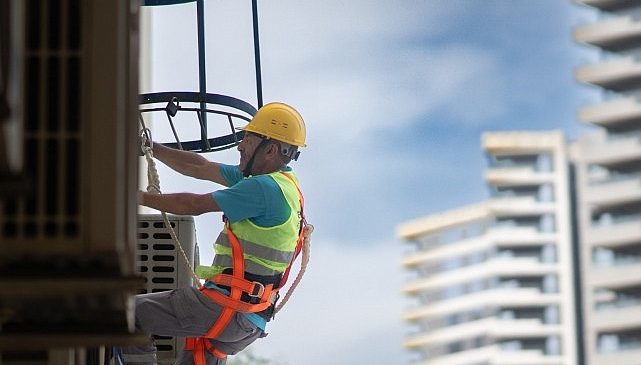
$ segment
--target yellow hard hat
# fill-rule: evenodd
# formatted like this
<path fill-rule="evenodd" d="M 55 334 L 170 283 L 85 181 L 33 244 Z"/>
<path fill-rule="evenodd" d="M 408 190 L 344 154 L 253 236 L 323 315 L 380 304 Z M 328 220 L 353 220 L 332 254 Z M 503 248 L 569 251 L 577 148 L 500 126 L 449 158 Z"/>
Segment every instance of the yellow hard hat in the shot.
<path fill-rule="evenodd" d="M 276 102 L 266 104 L 259 109 L 251 120 L 248 125 L 243 128 L 244 131 L 256 133 L 294 146 L 305 147 L 306 131 L 305 125 L 302 117 L 295 109 L 287 104 Z"/>

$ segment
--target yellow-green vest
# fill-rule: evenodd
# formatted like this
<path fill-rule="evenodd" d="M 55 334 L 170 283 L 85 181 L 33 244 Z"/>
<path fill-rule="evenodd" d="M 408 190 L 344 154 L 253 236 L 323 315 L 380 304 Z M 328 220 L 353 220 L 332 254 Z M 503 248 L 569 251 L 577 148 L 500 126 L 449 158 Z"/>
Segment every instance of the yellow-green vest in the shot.
<path fill-rule="evenodd" d="M 284 172 L 280 171 L 268 174 L 279 186 L 290 208 L 290 216 L 284 223 L 271 227 L 259 227 L 247 219 L 230 224 L 230 228 L 241 244 L 244 254 L 246 272 L 257 275 L 270 276 L 283 273 L 289 265 L 293 257 L 297 242 L 300 227 L 301 211 L 299 196 L 297 188 L 285 174 L 289 175 L 298 183 L 296 178 L 291 171 Z M 211 267 L 201 266 L 196 271 L 201 278 L 209 278 L 220 273 L 226 268 L 232 267 L 231 248 L 225 227 L 218 237 L 214 245 L 215 256 Z"/>

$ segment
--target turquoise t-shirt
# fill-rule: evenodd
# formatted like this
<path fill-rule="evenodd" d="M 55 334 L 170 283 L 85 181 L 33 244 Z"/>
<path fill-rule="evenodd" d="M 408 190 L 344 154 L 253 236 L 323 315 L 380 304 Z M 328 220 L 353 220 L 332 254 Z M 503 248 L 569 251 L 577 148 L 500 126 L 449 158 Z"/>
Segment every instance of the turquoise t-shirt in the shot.
<path fill-rule="evenodd" d="M 247 218 L 253 223 L 262 227 L 269 227 L 282 224 L 289 218 L 290 208 L 278 184 L 269 175 L 260 175 L 244 178 L 237 166 L 220 164 L 220 170 L 221 174 L 230 187 L 212 193 L 213 198 L 226 216 L 233 223 Z M 287 167 L 285 171 L 292 170 Z"/>

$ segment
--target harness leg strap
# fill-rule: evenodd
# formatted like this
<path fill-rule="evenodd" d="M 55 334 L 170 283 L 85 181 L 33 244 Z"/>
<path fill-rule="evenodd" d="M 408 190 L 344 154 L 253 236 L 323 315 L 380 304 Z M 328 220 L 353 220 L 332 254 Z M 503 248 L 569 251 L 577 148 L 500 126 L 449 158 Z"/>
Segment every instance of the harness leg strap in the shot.
<path fill-rule="evenodd" d="M 193 352 L 193 359 L 195 365 L 206 365 L 206 357 L 205 350 L 218 358 L 222 359 L 226 358 L 227 354 L 215 348 L 208 339 L 202 337 L 198 338 L 192 337 L 186 339 L 184 350 L 188 350 Z"/>
<path fill-rule="evenodd" d="M 227 355 L 213 347 L 208 339 L 217 337 L 222 333 L 236 313 L 235 309 L 229 307 L 223 306 L 223 310 L 216 321 L 204 336 L 193 340 L 193 353 L 195 365 L 206 365 L 205 350 L 207 350 L 211 353 L 220 358 L 225 358 Z M 244 254 L 240 243 L 232 231 L 227 221 L 226 224 L 227 234 L 232 247 L 232 259 L 233 277 L 238 280 L 244 280 Z M 236 286 L 231 286 L 229 298 L 239 303 L 242 295 L 242 290 Z M 186 341 L 186 346 L 189 344 Z"/>

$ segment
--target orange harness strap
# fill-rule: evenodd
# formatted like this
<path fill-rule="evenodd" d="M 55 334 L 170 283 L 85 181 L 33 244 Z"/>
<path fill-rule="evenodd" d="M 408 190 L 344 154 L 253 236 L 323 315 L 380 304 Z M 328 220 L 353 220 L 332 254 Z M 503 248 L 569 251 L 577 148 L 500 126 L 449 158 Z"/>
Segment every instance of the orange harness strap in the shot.
<path fill-rule="evenodd" d="M 211 289 L 207 289 L 202 292 L 213 301 L 227 308 L 231 309 L 235 312 L 252 313 L 259 312 L 265 310 L 271 306 L 272 304 L 270 300 L 262 301 L 257 304 L 252 304 L 240 301 L 236 301 L 220 292 Z M 268 299 L 272 292 L 270 284 L 269 288 L 269 294 Z M 209 336 L 209 333 L 206 335 Z"/>
<path fill-rule="evenodd" d="M 280 283 L 276 289 L 272 284 L 265 286 L 258 282 L 253 282 L 244 278 L 244 256 L 241 244 L 231 229 L 228 221 L 225 222 L 228 237 L 232 250 L 232 275 L 224 274 L 219 274 L 210 279 L 213 283 L 230 287 L 230 295 L 228 296 L 214 289 L 200 288 L 201 292 L 213 301 L 221 305 L 223 309 L 217 320 L 203 337 L 194 337 L 186 338 L 184 349 L 193 351 L 194 365 L 206 365 L 205 350 L 217 357 L 224 359 L 227 355 L 213 346 L 209 340 L 217 338 L 224 330 L 237 312 L 253 313 L 262 311 L 272 306 L 272 300 L 277 294 L 279 288 L 283 287 L 287 280 L 292 264 L 301 251 L 303 244 L 303 226 L 306 222 L 303 211 L 304 199 L 302 193 L 292 177 L 283 173 L 294 185 L 298 190 L 302 222 L 294 254 L 290 263 L 283 275 Z M 260 299 L 257 304 L 247 303 L 240 300 L 243 292 Z"/>
<path fill-rule="evenodd" d="M 193 358 L 196 365 L 206 365 L 205 352 L 206 351 L 210 352 L 213 355 L 219 358 L 224 359 L 227 355 L 220 351 L 215 348 L 208 339 L 204 338 L 199 338 L 191 337 L 186 339 L 184 349 L 187 350 L 193 351 Z"/>
<path fill-rule="evenodd" d="M 244 254 L 240 243 L 235 235 L 234 235 L 228 222 L 226 222 L 227 235 L 231 245 L 232 251 L 232 260 L 233 276 L 237 282 L 243 281 L 247 281 L 244 277 Z M 223 310 L 219 318 L 210 329 L 204 337 L 209 338 L 216 338 L 227 326 L 229 322 L 235 314 L 236 310 L 229 306 L 223 306 Z M 230 289 L 231 293 L 229 297 L 223 296 L 227 299 L 239 304 L 244 302 L 241 301 L 242 290 L 237 286 L 231 286 Z M 218 294 L 215 290 L 206 290 L 203 291 L 209 297 L 210 292 L 215 292 Z"/>
<path fill-rule="evenodd" d="M 289 273 L 293 263 L 299 255 L 301 253 L 304 242 L 303 227 L 307 224 L 304 213 L 304 197 L 300 189 L 292 177 L 288 175 L 283 172 L 281 172 L 285 177 L 289 179 L 296 188 L 298 192 L 299 199 L 299 203 L 301 208 L 301 223 L 297 243 L 294 254 L 292 258 L 290 263 L 283 274 L 278 288 L 282 288 L 288 280 Z"/>
<path fill-rule="evenodd" d="M 209 340 L 218 337 L 227 326 L 237 311 L 235 308 L 236 304 L 245 303 L 240 300 L 242 293 L 239 283 L 244 281 L 254 284 L 244 279 L 244 257 L 241 245 L 236 237 L 231 230 L 228 222 L 226 222 L 227 235 L 231 245 L 232 251 L 232 262 L 234 285 L 230 286 L 231 294 L 227 296 L 212 289 L 208 289 L 204 287 L 200 289 L 203 293 L 216 302 L 221 298 L 211 294 L 220 294 L 229 305 L 224 305 L 221 314 L 209 330 L 203 337 L 195 338 L 187 338 L 185 344 L 185 350 L 192 350 L 194 358 L 195 365 L 206 365 L 205 354 L 205 350 L 220 358 L 225 358 L 226 354 L 214 348 Z"/>

